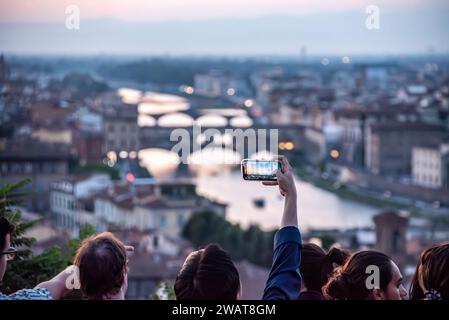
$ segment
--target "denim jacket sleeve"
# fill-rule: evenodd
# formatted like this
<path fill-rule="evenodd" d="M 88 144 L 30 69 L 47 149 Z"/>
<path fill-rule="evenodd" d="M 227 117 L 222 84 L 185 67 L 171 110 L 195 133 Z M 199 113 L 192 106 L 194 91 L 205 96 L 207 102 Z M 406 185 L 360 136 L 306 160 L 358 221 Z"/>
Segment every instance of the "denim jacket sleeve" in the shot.
<path fill-rule="evenodd" d="M 274 245 L 273 262 L 265 288 L 263 298 L 263 300 L 291 300 L 298 299 L 301 286 L 301 276 L 299 270 L 301 256 L 302 242 L 300 233 L 298 228 L 294 226 L 282 227 L 275 235 L 274 240 Z"/>

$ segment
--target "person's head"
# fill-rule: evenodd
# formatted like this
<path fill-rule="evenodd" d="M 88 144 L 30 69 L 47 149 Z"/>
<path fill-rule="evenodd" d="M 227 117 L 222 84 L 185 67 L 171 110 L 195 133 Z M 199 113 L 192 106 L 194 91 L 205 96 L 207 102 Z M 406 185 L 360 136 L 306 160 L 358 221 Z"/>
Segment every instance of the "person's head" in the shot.
<path fill-rule="evenodd" d="M 305 243 L 301 252 L 301 259 L 300 270 L 303 282 L 304 288 L 310 290 L 321 292 L 321 288 L 325 284 L 335 268 L 342 265 L 350 254 L 337 248 L 331 248 L 327 254 L 322 248 L 315 244 L 311 243 Z"/>
<path fill-rule="evenodd" d="M 4 253 L 10 248 L 11 242 L 11 236 L 14 232 L 15 226 L 8 221 L 5 217 L 0 217 L 0 284 L 2 280 L 5 273 L 8 259 L 9 255 Z"/>
<path fill-rule="evenodd" d="M 376 251 L 369 250 L 357 252 L 351 255 L 344 264 L 343 266 L 336 268 L 333 274 L 323 288 L 323 294 L 327 299 L 348 300 L 400 300 L 406 297 L 407 293 L 402 284 L 402 276 L 398 267 L 387 255 Z"/>
<path fill-rule="evenodd" d="M 74 265 L 79 268 L 79 277 L 82 292 L 88 299 L 106 299 L 119 296 L 123 299 L 127 288 L 127 284 L 128 264 L 126 248 L 122 242 L 112 234 L 108 232 L 104 232 L 88 238 L 84 240 L 78 249 L 74 259 Z"/>
<path fill-rule="evenodd" d="M 191 253 L 186 259 L 177 276 L 174 287 L 177 300 L 235 300 L 239 298 L 240 284 L 239 274 L 228 253 L 215 244 L 211 244 L 202 249 Z"/>
<path fill-rule="evenodd" d="M 414 300 L 427 299 L 441 299 L 447 301 L 449 300 L 449 243 L 445 243 L 445 244 L 434 246 L 426 250 L 421 253 L 414 277 L 413 278 L 410 289 L 410 299 Z"/>

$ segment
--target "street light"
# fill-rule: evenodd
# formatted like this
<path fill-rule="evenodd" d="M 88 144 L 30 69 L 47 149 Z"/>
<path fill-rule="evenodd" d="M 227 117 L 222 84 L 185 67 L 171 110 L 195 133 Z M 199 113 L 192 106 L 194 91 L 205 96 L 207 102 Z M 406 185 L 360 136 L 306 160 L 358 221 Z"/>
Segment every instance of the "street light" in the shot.
<path fill-rule="evenodd" d="M 244 102 L 244 106 L 249 108 L 253 106 L 254 105 L 254 101 L 251 99 L 246 99 Z"/>
<path fill-rule="evenodd" d="M 293 142 L 286 142 L 285 145 L 285 149 L 289 151 L 293 150 L 294 146 Z"/>
<path fill-rule="evenodd" d="M 340 155 L 339 151 L 335 149 L 334 149 L 330 151 L 330 156 L 334 159 L 338 159 Z"/>

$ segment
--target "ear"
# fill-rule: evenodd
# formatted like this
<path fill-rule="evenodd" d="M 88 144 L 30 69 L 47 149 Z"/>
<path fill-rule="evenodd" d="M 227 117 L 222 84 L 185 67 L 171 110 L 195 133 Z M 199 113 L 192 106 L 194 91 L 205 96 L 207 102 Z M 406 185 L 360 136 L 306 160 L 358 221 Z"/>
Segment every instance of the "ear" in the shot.
<path fill-rule="evenodd" d="M 384 296 L 381 290 L 379 289 L 373 289 L 371 293 L 373 301 L 374 300 L 385 300 Z"/>
<path fill-rule="evenodd" d="M 237 294 L 236 295 L 236 300 L 240 300 L 241 298 L 241 290 L 238 290 Z"/>

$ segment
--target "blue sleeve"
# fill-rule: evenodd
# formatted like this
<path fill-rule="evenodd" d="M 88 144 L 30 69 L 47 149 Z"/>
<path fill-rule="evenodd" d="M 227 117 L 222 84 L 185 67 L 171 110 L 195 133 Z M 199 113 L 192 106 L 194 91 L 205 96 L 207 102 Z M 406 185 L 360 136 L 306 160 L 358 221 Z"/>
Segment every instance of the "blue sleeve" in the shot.
<path fill-rule="evenodd" d="M 293 226 L 288 226 L 279 230 L 276 234 L 274 240 L 274 245 L 273 262 L 265 288 L 263 298 L 263 300 L 291 300 L 298 299 L 301 286 L 301 278 L 299 270 L 301 255 L 302 242 L 300 233 L 298 228 Z"/>

